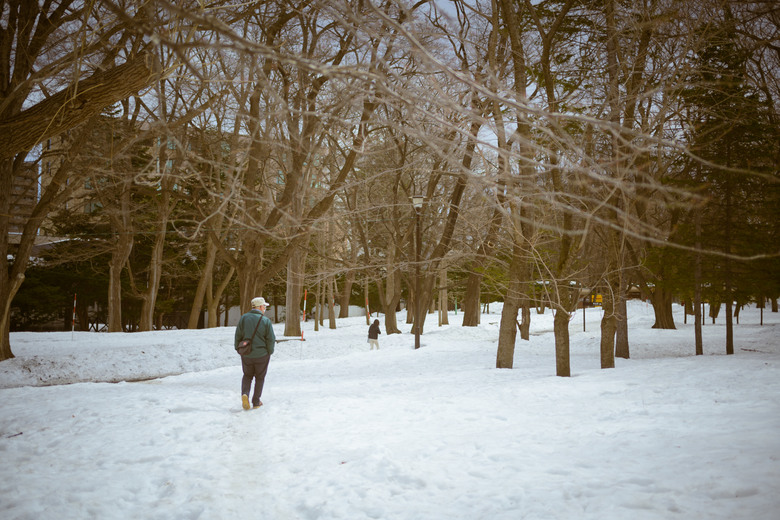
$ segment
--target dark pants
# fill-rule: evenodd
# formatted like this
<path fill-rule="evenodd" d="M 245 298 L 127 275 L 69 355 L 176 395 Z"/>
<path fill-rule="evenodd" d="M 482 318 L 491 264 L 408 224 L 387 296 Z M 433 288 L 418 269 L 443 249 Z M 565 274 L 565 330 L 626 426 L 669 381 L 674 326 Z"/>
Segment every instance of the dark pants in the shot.
<path fill-rule="evenodd" d="M 250 390 L 253 378 L 255 379 L 255 385 L 254 392 L 252 396 L 252 404 L 255 406 L 259 405 L 265 378 L 271 356 L 268 355 L 260 358 L 252 358 L 242 357 L 242 363 L 243 375 L 241 389 L 243 395 L 249 395 Z"/>

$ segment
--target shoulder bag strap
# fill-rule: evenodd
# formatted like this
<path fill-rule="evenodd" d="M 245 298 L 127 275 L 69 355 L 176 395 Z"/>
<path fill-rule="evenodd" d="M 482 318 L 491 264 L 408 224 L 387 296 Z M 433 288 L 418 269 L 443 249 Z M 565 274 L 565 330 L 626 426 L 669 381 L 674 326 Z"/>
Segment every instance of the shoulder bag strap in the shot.
<path fill-rule="evenodd" d="M 254 330 L 252 336 L 249 338 L 251 342 L 252 341 L 262 320 L 264 316 L 264 315 L 261 314 L 259 319 Z"/>

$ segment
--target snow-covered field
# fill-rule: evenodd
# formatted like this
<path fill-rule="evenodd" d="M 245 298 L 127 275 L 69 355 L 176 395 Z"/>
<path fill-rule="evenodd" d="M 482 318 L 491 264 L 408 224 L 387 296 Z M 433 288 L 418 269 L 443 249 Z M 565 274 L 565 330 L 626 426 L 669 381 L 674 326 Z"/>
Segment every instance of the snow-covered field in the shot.
<path fill-rule="evenodd" d="M 705 356 L 694 356 L 692 316 L 683 326 L 681 307 L 675 306 L 678 331 L 652 331 L 653 309 L 640 301 L 629 306 L 631 360 L 618 359 L 616 369 L 599 369 L 599 309 L 588 309 L 584 333 L 581 310 L 571 320 L 572 378 L 556 378 L 551 314 L 532 315 L 532 341 L 517 343 L 514 370 L 495 370 L 500 305 L 494 303 L 478 328 L 461 328 L 461 315 L 449 314 L 450 326 L 437 327 L 435 314 L 428 317 L 420 351 L 414 351 L 412 334 L 380 335 L 381 351 L 368 351 L 365 317 L 339 320 L 336 331 L 304 324 L 304 342 L 294 338 L 278 343 L 267 376 L 262 409 L 243 411 L 240 405 L 240 362 L 232 347 L 233 328 L 127 334 L 69 333 L 13 333 L 10 341 L 17 358 L 0 363 L 0 516 L 5 519 L 452 519 L 682 519 L 775 520 L 780 509 L 780 315 L 765 311 L 763 327 L 756 308 L 744 309 L 735 330 L 736 355 L 726 357 L 724 318 L 704 326 Z M 283 324 L 276 325 L 277 338 L 282 338 Z"/>

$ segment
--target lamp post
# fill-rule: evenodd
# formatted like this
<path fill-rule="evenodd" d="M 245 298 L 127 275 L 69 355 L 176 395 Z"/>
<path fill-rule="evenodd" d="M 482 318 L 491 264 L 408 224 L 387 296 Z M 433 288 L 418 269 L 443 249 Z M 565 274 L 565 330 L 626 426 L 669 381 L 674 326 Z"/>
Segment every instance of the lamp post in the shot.
<path fill-rule="evenodd" d="M 420 349 L 420 343 L 421 315 L 420 309 L 421 305 L 420 290 L 420 273 L 421 251 L 421 224 L 420 213 L 424 201 L 424 197 L 419 195 L 414 195 L 411 198 L 415 213 L 415 287 L 414 310 L 414 319 L 413 326 L 415 330 L 415 349 Z"/>

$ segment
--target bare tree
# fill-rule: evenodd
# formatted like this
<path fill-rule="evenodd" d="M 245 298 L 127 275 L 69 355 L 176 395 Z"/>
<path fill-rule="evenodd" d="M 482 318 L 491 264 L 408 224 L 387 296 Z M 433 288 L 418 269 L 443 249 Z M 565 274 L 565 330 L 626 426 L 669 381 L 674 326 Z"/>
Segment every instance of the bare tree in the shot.
<path fill-rule="evenodd" d="M 4 79 L 0 89 L 0 125 L 4 141 L 0 145 L 2 192 L 9 193 L 13 177 L 23 165 L 27 154 L 37 143 L 87 122 L 104 108 L 146 87 L 155 80 L 155 59 L 145 51 L 147 46 L 136 38 L 133 24 L 113 16 L 102 3 L 91 9 L 79 2 L 65 1 L 59 3 L 16 1 L 4 6 L 4 16 L 9 16 L 0 33 L 5 44 L 0 52 L 0 68 Z M 9 340 L 9 320 L 11 303 L 22 282 L 37 231 L 49 211 L 66 200 L 78 182 L 79 173 L 69 170 L 83 141 L 76 137 L 65 154 L 65 159 L 47 184 L 28 221 L 15 251 L 13 265 L 7 260 L 11 252 L 8 236 L 10 198 L 0 197 L 0 274 L 0 360 L 13 357 Z M 132 22 L 137 22 L 146 15 L 140 13 Z"/>

